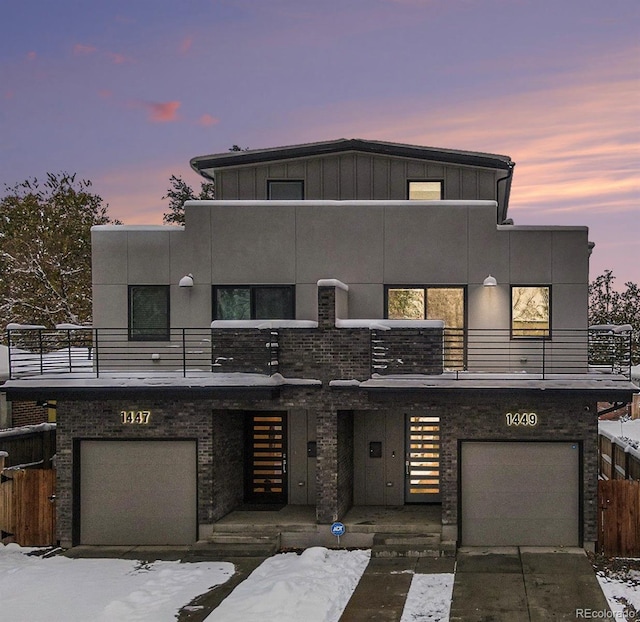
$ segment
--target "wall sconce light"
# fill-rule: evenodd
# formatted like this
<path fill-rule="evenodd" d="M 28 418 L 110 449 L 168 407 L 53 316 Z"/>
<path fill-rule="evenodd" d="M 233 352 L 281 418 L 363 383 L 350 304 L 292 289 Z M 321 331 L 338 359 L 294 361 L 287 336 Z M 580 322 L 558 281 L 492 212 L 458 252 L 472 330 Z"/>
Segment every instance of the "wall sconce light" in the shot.
<path fill-rule="evenodd" d="M 186 275 L 180 279 L 179 283 L 179 287 L 193 287 L 194 283 L 193 279 L 193 275 L 190 273 Z"/>
<path fill-rule="evenodd" d="M 489 275 L 484 279 L 483 283 L 483 287 L 495 287 L 497 286 L 497 282 L 496 278 L 490 275 Z"/>

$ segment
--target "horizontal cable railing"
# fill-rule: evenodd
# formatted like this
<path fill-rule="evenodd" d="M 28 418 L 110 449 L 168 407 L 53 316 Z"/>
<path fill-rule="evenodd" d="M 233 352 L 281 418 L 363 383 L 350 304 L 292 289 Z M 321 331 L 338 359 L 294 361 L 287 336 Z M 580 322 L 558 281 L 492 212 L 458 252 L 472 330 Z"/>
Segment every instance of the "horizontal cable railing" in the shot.
<path fill-rule="evenodd" d="M 326 358 L 327 344 L 333 337 L 320 330 L 308 330 L 304 356 L 296 357 L 295 340 L 281 339 L 285 331 L 296 334 L 297 328 L 195 329 L 170 329 L 163 340 L 142 340 L 138 334 L 134 341 L 127 329 L 19 327 L 8 329 L 10 375 L 12 379 L 55 374 L 72 374 L 80 376 L 177 374 L 183 376 L 207 374 L 243 373 L 271 375 L 277 372 L 298 377 L 314 377 L 314 372 L 305 370 L 303 361 L 314 361 L 316 345 L 318 357 L 330 371 L 332 361 Z M 368 350 L 360 351 L 367 341 L 348 339 L 348 330 L 363 331 L 367 328 L 341 328 L 340 352 L 335 352 L 336 359 L 370 359 L 370 375 L 426 374 L 462 378 L 471 373 L 502 374 L 506 375 L 531 374 L 545 378 L 553 374 L 585 374 L 595 372 L 621 375 L 630 379 L 632 333 L 628 331 L 602 330 L 552 330 L 550 336 L 542 337 L 538 334 L 513 336 L 509 330 L 493 329 L 444 329 L 403 327 L 399 328 L 369 330 Z M 291 350 L 280 353 L 281 341 Z M 281 364 L 279 358 L 285 359 L 285 368 Z"/>
<path fill-rule="evenodd" d="M 10 377 L 15 378 L 47 374 L 82 374 L 88 377 L 98 377 L 102 375 L 163 374 L 195 375 L 205 373 L 255 373 L 271 375 L 277 371 L 277 336 L 270 330 L 216 331 L 209 329 L 171 329 L 163 340 L 131 340 L 127 329 L 85 328 L 64 329 L 21 328 L 8 330 Z"/>

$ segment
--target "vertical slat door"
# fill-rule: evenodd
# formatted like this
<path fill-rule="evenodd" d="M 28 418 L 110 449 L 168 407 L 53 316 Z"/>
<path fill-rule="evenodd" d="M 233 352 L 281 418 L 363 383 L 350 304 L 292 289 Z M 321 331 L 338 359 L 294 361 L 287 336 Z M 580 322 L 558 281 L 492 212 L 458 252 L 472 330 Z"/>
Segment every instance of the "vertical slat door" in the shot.
<path fill-rule="evenodd" d="M 286 431 L 286 413 L 247 413 L 247 451 L 245 500 L 250 503 L 278 504 L 287 503 L 287 462 Z"/>
<path fill-rule="evenodd" d="M 440 433 L 439 416 L 419 416 L 407 415 L 406 448 L 405 465 L 406 471 L 405 503 L 440 502 L 440 492 Z"/>

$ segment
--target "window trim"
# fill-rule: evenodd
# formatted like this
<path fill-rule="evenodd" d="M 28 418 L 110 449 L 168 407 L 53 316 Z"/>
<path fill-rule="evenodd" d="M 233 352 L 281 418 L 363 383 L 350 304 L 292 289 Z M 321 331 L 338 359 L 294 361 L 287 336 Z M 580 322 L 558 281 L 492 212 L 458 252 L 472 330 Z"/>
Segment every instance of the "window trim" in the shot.
<path fill-rule="evenodd" d="M 552 302 L 553 298 L 552 291 L 552 287 L 550 283 L 540 283 L 534 284 L 529 283 L 525 284 L 510 284 L 510 296 L 509 300 L 510 316 L 509 324 L 510 332 L 510 339 L 515 341 L 520 340 L 546 340 L 550 341 L 552 338 Z M 548 326 L 546 335 L 514 335 L 513 316 L 513 292 L 514 288 L 548 288 L 549 292 L 548 317 Z"/>
<path fill-rule="evenodd" d="M 215 320 L 221 319 L 217 317 L 217 289 L 249 289 L 250 295 L 250 320 L 263 318 L 256 318 L 256 303 L 255 290 L 260 289 L 288 289 L 291 293 L 292 306 L 291 309 L 292 318 L 276 318 L 279 319 L 296 319 L 296 289 L 295 284 L 216 284 L 212 286 L 212 319 Z"/>
<path fill-rule="evenodd" d="M 305 184 L 304 179 L 282 179 L 274 178 L 272 179 L 267 179 L 267 189 L 266 194 L 267 200 L 285 201 L 286 200 L 305 200 Z M 271 183 L 296 183 L 301 185 L 302 195 L 302 199 L 272 199 L 271 194 Z"/>
<path fill-rule="evenodd" d="M 170 316 L 170 285 L 146 284 L 128 284 L 128 314 L 127 323 L 128 341 L 134 342 L 139 341 L 149 342 L 154 341 L 170 341 Z M 157 329 L 158 331 L 162 330 L 162 333 L 146 334 L 134 334 L 143 329 L 136 329 L 133 325 L 133 290 L 136 288 L 148 288 L 161 289 L 165 292 L 166 308 L 166 325 L 161 329 Z"/>
<path fill-rule="evenodd" d="M 428 182 L 431 183 L 440 183 L 440 199 L 436 200 L 444 200 L 444 179 L 440 178 L 414 178 L 412 179 L 407 179 L 406 184 L 406 200 L 418 200 L 416 199 L 410 199 L 410 187 L 412 183 Z"/>

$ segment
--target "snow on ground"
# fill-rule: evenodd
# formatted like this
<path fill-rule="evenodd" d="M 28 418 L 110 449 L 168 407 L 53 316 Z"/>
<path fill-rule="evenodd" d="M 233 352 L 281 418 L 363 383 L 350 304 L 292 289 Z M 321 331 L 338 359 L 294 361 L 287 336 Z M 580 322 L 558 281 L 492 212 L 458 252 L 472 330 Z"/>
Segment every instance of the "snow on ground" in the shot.
<path fill-rule="evenodd" d="M 611 558 L 611 566 L 605 565 L 597 569 L 596 575 L 615 618 L 622 620 L 631 620 L 638 619 L 640 610 L 640 560 L 635 559 Z"/>
<path fill-rule="evenodd" d="M 454 579 L 454 574 L 415 574 L 412 580 L 402 617 L 400 622 L 447 622 L 449 618 Z"/>
<path fill-rule="evenodd" d="M 305 550 L 302 554 L 288 553 L 277 555 L 266 560 L 242 583 L 206 618 L 206 622 L 265 622 L 269 621 L 288 622 L 337 622 L 370 559 L 370 551 L 335 551 L 320 547 L 314 547 Z"/>
<path fill-rule="evenodd" d="M 0 544 L 0 619 L 15 622 L 175 622 L 177 612 L 196 597 L 227 581 L 234 573 L 233 565 L 226 562 L 209 562 L 187 563 L 158 561 L 152 562 L 118 559 L 72 559 L 62 556 L 43 557 L 43 550 Z M 206 622 L 337 622 L 357 585 L 370 559 L 370 551 L 330 550 L 315 546 L 298 555 L 294 553 L 279 554 L 267 559 L 206 618 Z M 453 585 L 453 574 L 417 575 L 413 579 L 401 622 L 448 622 Z"/>
<path fill-rule="evenodd" d="M 163 622 L 175 622 L 177 611 L 197 596 L 228 580 L 235 573 L 233 564 L 225 562 L 182 563 L 157 561 L 148 563 L 133 560 L 113 559 L 71 559 L 61 556 L 45 558 L 27 554 L 34 549 L 22 548 L 14 544 L 0 545 L 0 619 L 15 622 Z"/>

